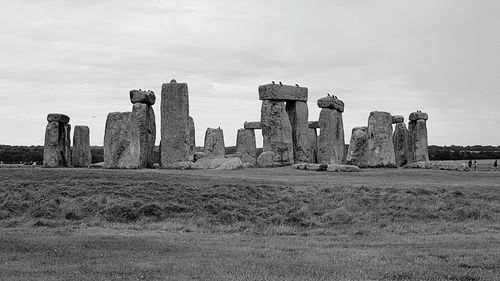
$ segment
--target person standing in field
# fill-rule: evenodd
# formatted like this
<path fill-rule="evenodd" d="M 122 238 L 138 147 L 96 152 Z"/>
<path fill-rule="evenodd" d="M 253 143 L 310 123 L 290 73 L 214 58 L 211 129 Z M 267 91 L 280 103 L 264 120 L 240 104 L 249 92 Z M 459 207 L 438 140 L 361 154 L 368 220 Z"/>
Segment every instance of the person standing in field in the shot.
<path fill-rule="evenodd" d="M 497 169 L 498 163 L 497 165 L 497 160 L 495 160 L 493 165 L 494 167 L 495 172 Z"/>

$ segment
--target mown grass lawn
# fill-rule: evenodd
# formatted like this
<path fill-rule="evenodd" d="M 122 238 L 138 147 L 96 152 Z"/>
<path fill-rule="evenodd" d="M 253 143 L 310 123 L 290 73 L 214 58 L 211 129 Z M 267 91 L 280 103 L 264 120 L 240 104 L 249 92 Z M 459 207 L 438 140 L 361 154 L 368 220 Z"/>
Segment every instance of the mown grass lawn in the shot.
<path fill-rule="evenodd" d="M 386 169 L 371 169 L 358 173 L 326 173 L 293 170 L 289 168 L 217 171 L 37 169 L 0 169 L 0 280 L 496 280 L 500 279 L 500 172 L 462 172 Z"/>

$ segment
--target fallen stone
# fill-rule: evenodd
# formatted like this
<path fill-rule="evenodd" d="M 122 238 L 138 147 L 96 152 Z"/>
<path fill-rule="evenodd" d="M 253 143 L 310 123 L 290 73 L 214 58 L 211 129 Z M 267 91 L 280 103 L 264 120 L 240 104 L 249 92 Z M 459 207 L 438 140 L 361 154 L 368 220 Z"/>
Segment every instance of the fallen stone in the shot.
<path fill-rule="evenodd" d="M 404 121 L 404 117 L 401 115 L 393 115 L 392 118 L 392 123 L 394 124 L 403 123 Z"/>
<path fill-rule="evenodd" d="M 49 123 L 52 122 L 57 122 L 65 124 L 68 124 L 70 120 L 70 117 L 64 114 L 56 113 L 49 113 L 47 116 L 47 120 Z"/>
<path fill-rule="evenodd" d="M 408 163 L 408 143 L 409 133 L 406 127 L 405 123 L 397 123 L 393 135 L 393 143 L 395 154 L 395 163 L 397 167 L 402 167 Z"/>
<path fill-rule="evenodd" d="M 242 163 L 242 168 L 255 168 L 256 166 L 255 164 L 249 163 Z"/>
<path fill-rule="evenodd" d="M 262 102 L 261 115 L 261 120 L 263 140 L 263 151 L 274 151 L 274 162 L 279 162 L 285 165 L 289 165 L 293 164 L 294 160 L 293 150 L 292 129 L 289 117 L 286 110 L 284 101 L 265 100 Z"/>
<path fill-rule="evenodd" d="M 162 167 L 162 168 L 171 169 L 185 170 L 193 168 L 192 167 L 192 166 L 194 163 L 190 161 L 181 161 L 179 162 L 171 163 Z"/>
<path fill-rule="evenodd" d="M 68 167 L 72 164 L 71 157 L 71 140 L 70 136 L 71 126 L 72 125 L 60 122 L 52 121 L 47 124 L 46 128 L 44 144 L 43 165 L 46 167 Z"/>
<path fill-rule="evenodd" d="M 326 97 L 325 97 L 318 99 L 317 103 L 318 107 L 322 108 L 326 108 L 335 109 L 341 112 L 345 111 L 344 110 L 344 102 L 334 97 L 328 96 Z"/>
<path fill-rule="evenodd" d="M 276 155 L 273 151 L 264 151 L 258 156 L 257 161 L 257 166 L 260 167 L 274 167 L 274 159 Z"/>
<path fill-rule="evenodd" d="M 418 161 L 420 162 L 416 162 L 405 165 L 403 168 L 412 169 L 426 169 L 443 170 L 462 171 L 466 171 L 470 170 L 466 162 L 454 161 Z"/>
<path fill-rule="evenodd" d="M 215 156 L 210 156 L 198 160 L 197 162 L 193 163 L 192 162 L 191 168 L 194 169 L 205 169 L 228 170 L 232 170 L 237 169 L 242 167 L 242 163 L 240 159 L 236 157 L 230 158 L 223 158 Z"/>
<path fill-rule="evenodd" d="M 161 157 L 160 162 L 162 166 L 167 166 L 172 163 L 187 161 L 191 158 L 190 155 L 191 146 L 189 124 L 189 106 L 188 87 L 186 83 L 177 83 L 175 80 L 170 83 L 165 83 L 162 85 L 161 102 Z"/>
<path fill-rule="evenodd" d="M 194 152 L 194 159 L 193 159 L 195 162 L 200 159 L 208 156 L 203 152 Z"/>
<path fill-rule="evenodd" d="M 355 165 L 359 167 L 367 167 L 368 165 L 367 157 L 368 149 L 368 129 L 365 125 L 360 127 L 356 127 L 352 129 L 351 137 L 350 142 L 346 158 L 346 163 L 349 165 Z"/>
<path fill-rule="evenodd" d="M 419 120 L 409 122 L 409 127 L 408 150 L 409 150 L 408 163 L 418 162 L 423 161 L 429 161 L 428 150 L 428 142 L 427 135 L 426 120 L 422 119 L 417 119 Z"/>
<path fill-rule="evenodd" d="M 140 160 L 140 164 L 139 168 L 152 168 L 154 161 L 154 150 L 156 139 L 156 131 L 155 116 L 153 108 L 143 103 L 133 103 L 132 115 L 135 120 L 138 127 L 139 135 L 139 140 L 140 150 L 139 154 Z"/>
<path fill-rule="evenodd" d="M 104 146 L 104 168 L 112 168 L 131 169 L 140 168 L 140 150 L 139 128 L 132 112 L 113 112 L 108 114 L 105 127 Z"/>
<path fill-rule="evenodd" d="M 318 163 L 323 164 L 344 164 L 346 155 L 345 152 L 345 145 L 342 112 L 331 108 L 321 108 L 319 119 L 320 131 L 318 142 L 318 151 L 317 155 Z"/>
<path fill-rule="evenodd" d="M 423 112 L 417 111 L 418 112 L 414 112 L 410 113 L 409 117 L 409 121 L 426 120 L 428 120 L 428 114 Z"/>
<path fill-rule="evenodd" d="M 91 155 L 90 138 L 90 130 L 88 126 L 75 126 L 74 130 L 73 139 L 72 162 L 73 167 L 89 167 L 92 159 Z"/>
<path fill-rule="evenodd" d="M 392 137 L 392 116 L 389 112 L 374 111 L 370 113 L 368 121 L 368 167 L 396 167 L 395 162 L 395 155 Z"/>
<path fill-rule="evenodd" d="M 97 163 L 93 163 L 89 165 L 89 168 L 97 168 L 97 169 L 105 167 L 104 166 L 104 162 L 99 162 Z"/>
<path fill-rule="evenodd" d="M 301 170 L 318 171 L 326 171 L 328 166 L 329 165 L 323 164 L 305 163 L 300 163 L 292 165 L 292 169 L 293 168 Z"/>
<path fill-rule="evenodd" d="M 130 102 L 134 104 L 139 103 L 148 104 L 146 105 L 152 106 L 155 102 L 156 98 L 154 92 L 150 91 L 131 90 L 130 93 Z"/>
<path fill-rule="evenodd" d="M 308 124 L 308 108 L 306 102 L 298 101 L 288 101 L 286 104 L 286 110 L 289 117 L 292 130 L 293 153 L 294 157 L 294 162 L 308 162 L 310 159 L 311 149 L 311 145 L 309 141 L 310 134 L 310 130 Z"/>
<path fill-rule="evenodd" d="M 259 100 L 269 100 L 292 101 L 300 101 L 307 102 L 308 96 L 308 89 L 304 87 L 299 87 L 287 85 L 272 84 L 263 85 L 259 86 Z"/>
<path fill-rule="evenodd" d="M 215 156 L 224 156 L 225 154 L 225 147 L 224 143 L 223 130 L 219 128 L 207 128 L 205 135 L 204 144 L 204 153 L 208 156 L 214 155 Z"/>
<path fill-rule="evenodd" d="M 319 127 L 319 121 L 312 121 L 308 122 L 308 124 L 309 128 L 314 129 L 318 129 Z"/>
<path fill-rule="evenodd" d="M 240 158 L 243 163 L 250 163 L 255 164 L 257 156 L 255 131 L 252 129 L 239 129 L 237 133 L 236 148 L 236 154 L 238 154 Z"/>
<path fill-rule="evenodd" d="M 358 166 L 350 165 L 345 165 L 329 164 L 326 170 L 330 172 L 360 172 L 361 170 Z"/>
<path fill-rule="evenodd" d="M 244 124 L 244 129 L 259 129 L 263 128 L 261 126 L 261 122 L 259 121 L 253 121 L 249 122 L 245 121 Z"/>

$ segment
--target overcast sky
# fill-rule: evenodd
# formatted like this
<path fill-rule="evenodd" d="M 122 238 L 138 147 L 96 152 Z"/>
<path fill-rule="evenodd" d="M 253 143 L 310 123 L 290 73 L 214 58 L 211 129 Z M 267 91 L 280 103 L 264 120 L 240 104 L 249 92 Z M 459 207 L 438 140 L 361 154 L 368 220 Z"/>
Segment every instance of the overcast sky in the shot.
<path fill-rule="evenodd" d="M 417 0 L 411 1 L 290 1 L 255 0 L 249 1 L 163 1 L 91 0 L 79 1 L 57 0 L 3 0 L 0 12 L 0 144 L 23 145 L 43 145 L 47 114 L 53 111 L 70 115 L 72 125 L 88 125 L 91 129 L 91 145 L 102 145 L 106 118 L 108 112 L 132 110 L 128 91 L 139 88 L 153 90 L 158 98 L 154 107 L 157 118 L 157 145 L 160 138 L 160 86 L 174 78 L 179 82 L 189 83 L 190 114 L 195 120 L 197 145 L 202 145 L 205 129 L 211 127 L 223 127 L 226 146 L 235 145 L 236 131 L 247 121 L 260 120 L 260 103 L 258 99 L 258 86 L 275 80 L 292 85 L 296 83 L 309 88 L 309 120 L 317 120 L 320 113 L 315 101 L 329 92 L 336 95 L 345 102 L 344 123 L 347 144 L 353 127 L 367 124 L 368 112 L 376 110 L 404 115 L 406 122 L 410 112 L 420 110 L 429 113 L 427 125 L 430 144 L 445 145 L 500 145 L 500 1 Z"/>

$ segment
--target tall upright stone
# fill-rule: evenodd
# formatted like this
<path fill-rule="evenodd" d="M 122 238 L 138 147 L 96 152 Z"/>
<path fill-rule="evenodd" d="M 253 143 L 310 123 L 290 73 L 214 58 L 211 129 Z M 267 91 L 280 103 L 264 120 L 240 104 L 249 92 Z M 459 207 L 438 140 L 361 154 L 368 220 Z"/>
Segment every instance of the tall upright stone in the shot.
<path fill-rule="evenodd" d="M 423 161 L 429 161 L 428 150 L 428 141 L 426 124 L 426 120 L 428 120 L 428 114 L 418 111 L 416 112 L 412 112 L 409 117 L 409 131 L 408 148 L 409 152 L 408 163 Z"/>
<path fill-rule="evenodd" d="M 242 162 L 245 163 L 256 164 L 257 153 L 256 146 L 256 138 L 254 129 L 245 129 L 243 128 L 238 130 L 237 134 L 236 147 L 236 152 L 239 156 Z"/>
<path fill-rule="evenodd" d="M 321 109 L 319 119 L 319 123 L 320 131 L 318 143 L 318 163 L 323 164 L 344 164 L 345 160 L 345 139 L 344 134 L 342 114 L 344 110 L 344 103 L 337 98 L 328 96 L 329 97 L 320 98 L 317 103 Z"/>
<path fill-rule="evenodd" d="M 204 152 L 206 156 L 219 156 L 224 157 L 225 153 L 225 147 L 223 134 L 223 130 L 219 127 L 220 128 L 207 128 L 205 135 L 204 144 Z"/>
<path fill-rule="evenodd" d="M 195 138 L 195 127 L 194 120 L 190 115 L 188 121 L 189 132 L 190 146 L 189 155 L 194 155 L 196 147 Z"/>
<path fill-rule="evenodd" d="M 310 134 L 310 130 L 308 124 L 308 110 L 307 103 L 303 101 L 288 101 L 286 104 L 286 111 L 289 116 L 292 129 L 293 152 L 294 156 L 294 162 L 309 162 L 311 157 L 311 145 L 309 140 Z"/>
<path fill-rule="evenodd" d="M 393 116 L 393 123 L 396 124 L 395 127 L 392 140 L 393 140 L 393 144 L 395 153 L 395 163 L 397 167 L 401 167 L 408 164 L 408 146 L 409 132 L 404 122 L 404 118 L 401 116 Z"/>
<path fill-rule="evenodd" d="M 104 146 L 104 168 L 120 168 L 124 169 L 141 168 L 141 163 L 140 159 L 141 148 L 139 127 L 135 115 L 131 112 L 113 112 L 108 114 L 105 127 Z"/>
<path fill-rule="evenodd" d="M 317 163 L 318 142 L 317 131 L 317 130 L 318 129 L 309 127 L 309 134 L 308 139 L 310 150 L 309 158 L 307 162 L 312 163 Z"/>
<path fill-rule="evenodd" d="M 289 117 L 287 113 L 284 101 L 270 100 L 263 100 L 261 110 L 261 123 L 263 139 L 263 152 L 270 151 L 274 152 L 274 162 L 278 162 L 285 165 L 289 165 L 294 164 L 292 132 L 292 128 Z"/>
<path fill-rule="evenodd" d="M 132 114 L 135 120 L 138 127 L 139 135 L 139 143 L 140 149 L 139 156 L 140 168 L 152 168 L 154 163 L 154 150 L 156 138 L 156 133 L 155 116 L 153 108 L 149 105 L 145 103 L 133 103 Z"/>
<path fill-rule="evenodd" d="M 87 167 L 91 164 L 92 156 L 91 158 L 90 135 L 90 130 L 88 126 L 81 126 L 77 125 L 74 129 L 73 139 L 72 162 L 73 167 Z"/>
<path fill-rule="evenodd" d="M 47 116 L 48 125 L 47 123 L 44 144 L 44 148 L 43 163 L 45 167 L 67 167 L 71 165 L 71 137 L 70 139 L 71 126 L 69 123 L 70 118 L 66 115 L 56 113 L 52 113 Z"/>
<path fill-rule="evenodd" d="M 392 139 L 392 116 L 389 112 L 374 111 L 370 113 L 368 121 L 368 165 L 371 167 L 395 167 L 395 154 Z"/>
<path fill-rule="evenodd" d="M 161 103 L 161 167 L 168 167 L 178 162 L 189 161 L 191 147 L 189 123 L 189 104 L 188 87 L 186 83 L 177 83 L 174 79 L 169 83 L 162 84 Z"/>
<path fill-rule="evenodd" d="M 367 167 L 368 165 L 367 157 L 368 149 L 368 129 L 365 125 L 360 127 L 354 127 L 352 130 L 350 142 L 346 158 L 346 163 L 349 165 L 355 165 L 359 167 Z"/>

